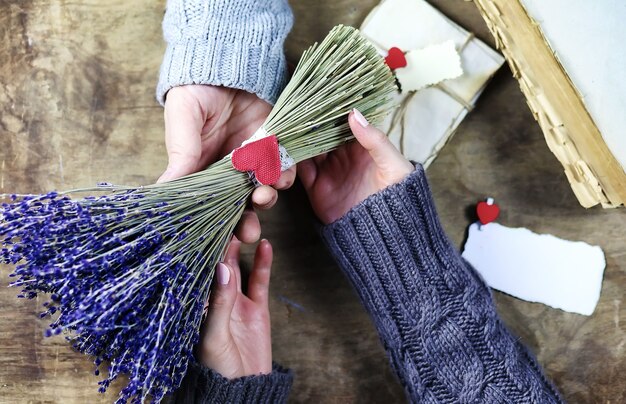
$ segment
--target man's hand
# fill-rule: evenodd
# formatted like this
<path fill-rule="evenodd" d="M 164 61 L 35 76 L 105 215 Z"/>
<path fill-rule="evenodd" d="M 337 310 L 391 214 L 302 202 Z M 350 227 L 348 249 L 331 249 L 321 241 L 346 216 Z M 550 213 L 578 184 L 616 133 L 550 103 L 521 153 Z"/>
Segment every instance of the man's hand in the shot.
<path fill-rule="evenodd" d="M 247 294 L 242 293 L 239 259 L 240 243 L 237 239 L 233 238 L 223 263 L 217 264 L 214 288 L 211 293 L 207 316 L 202 329 L 198 358 L 202 364 L 214 370 L 229 379 L 245 376 L 272 373 L 272 363 L 270 320 L 268 303 L 270 274 L 272 262 L 272 248 L 268 240 L 262 240 L 256 250 L 253 267 L 248 281 Z"/>
<path fill-rule="evenodd" d="M 167 94 L 164 111 L 166 144 L 169 160 L 167 168 L 157 182 L 163 182 L 175 179 L 201 170 L 226 155 L 248 138 L 261 126 L 271 110 L 271 106 L 251 93 L 230 88 L 202 85 L 186 85 L 172 88 Z M 255 207 L 267 209 L 273 206 L 277 199 L 276 189 L 284 189 L 292 185 L 295 178 L 295 167 L 284 172 L 275 187 L 264 186 L 257 188 L 252 195 L 252 201 Z M 260 235 L 260 226 L 256 214 L 251 210 L 246 210 L 235 232 L 240 240 L 247 243 L 256 242 Z"/>

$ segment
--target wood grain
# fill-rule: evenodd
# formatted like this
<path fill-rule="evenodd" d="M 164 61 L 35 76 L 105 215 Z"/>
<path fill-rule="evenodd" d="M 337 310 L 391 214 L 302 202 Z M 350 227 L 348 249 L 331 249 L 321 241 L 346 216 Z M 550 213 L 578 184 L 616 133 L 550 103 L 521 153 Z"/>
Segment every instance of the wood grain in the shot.
<path fill-rule="evenodd" d="M 101 180 L 118 183 L 145 184 L 154 181 L 166 164 L 161 111 L 153 96 L 163 45 L 159 28 L 165 1 L 29 0 L 0 0 L 0 192 L 40 192 L 94 184 Z M 626 287 L 626 215 L 617 210 L 581 209 L 572 194 L 558 162 L 552 157 L 510 71 L 502 70 L 454 137 L 428 171 L 444 228 L 457 246 L 462 243 L 474 203 L 488 194 L 495 197 L 503 209 L 500 221 L 507 226 L 520 226 L 601 245 L 607 255 L 607 268 L 600 304 L 592 317 L 584 317 L 495 294 L 503 319 L 537 355 L 568 401 L 577 403 L 626 402 L 626 388 L 621 382 L 626 371 L 624 291 Z M 273 242 L 276 255 L 271 289 L 274 359 L 295 371 L 296 378 L 291 397 L 293 403 L 395 403 L 404 401 L 402 389 L 394 379 L 375 331 L 356 296 L 318 238 L 316 224 L 300 186 L 284 192 L 274 210 L 261 214 L 264 235 Z M 74 351 L 60 338 L 43 339 L 45 324 L 36 318 L 41 301 L 16 300 L 16 290 L 6 288 L 9 267 L 0 267 L 0 403 L 83 403 L 112 402 L 116 396 L 115 388 L 104 396 L 98 394 L 90 360 Z M 297 22 L 285 48 L 292 62 L 310 42 L 322 39 L 330 27 L 338 23 L 359 24 L 376 1 L 293 1 Z M 473 3 L 436 1 L 436 5 L 471 29 L 489 36 Z M 243 257 L 249 262 L 252 249 L 248 248 Z"/>

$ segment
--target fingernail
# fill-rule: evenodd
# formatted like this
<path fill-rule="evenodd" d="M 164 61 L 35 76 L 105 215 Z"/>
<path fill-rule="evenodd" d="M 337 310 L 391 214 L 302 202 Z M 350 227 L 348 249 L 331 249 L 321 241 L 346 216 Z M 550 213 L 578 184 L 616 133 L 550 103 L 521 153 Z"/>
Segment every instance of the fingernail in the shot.
<path fill-rule="evenodd" d="M 230 272 L 228 268 L 225 264 L 221 263 L 218 263 L 217 268 L 217 280 L 220 285 L 226 285 L 229 283 L 230 277 Z"/>
<path fill-rule="evenodd" d="M 369 123 L 365 117 L 364 117 L 360 111 L 355 108 L 352 111 L 357 122 L 363 127 L 367 127 L 369 124 Z"/>

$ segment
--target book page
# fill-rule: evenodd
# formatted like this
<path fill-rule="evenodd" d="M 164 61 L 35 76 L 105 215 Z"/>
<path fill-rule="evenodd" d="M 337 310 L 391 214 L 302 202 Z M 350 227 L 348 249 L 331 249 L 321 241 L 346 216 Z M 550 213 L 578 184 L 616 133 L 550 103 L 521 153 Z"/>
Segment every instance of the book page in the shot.
<path fill-rule="evenodd" d="M 520 0 L 530 17 L 539 24 L 544 37 L 580 94 L 586 108 L 602 135 L 605 142 L 622 167 L 626 170 L 626 50 L 626 2 L 619 0 L 590 1 L 586 0 Z"/>

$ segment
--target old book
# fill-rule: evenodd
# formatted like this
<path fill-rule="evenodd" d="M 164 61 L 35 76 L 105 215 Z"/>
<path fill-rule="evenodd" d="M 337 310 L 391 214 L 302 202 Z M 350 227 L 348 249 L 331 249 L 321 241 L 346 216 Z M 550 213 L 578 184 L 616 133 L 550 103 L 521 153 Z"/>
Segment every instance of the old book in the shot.
<path fill-rule="evenodd" d="M 626 69 L 626 53 L 622 44 L 626 37 L 626 3 L 618 0 L 608 0 L 599 2 L 576 0 L 553 0 L 548 2 L 536 0 L 474 0 L 505 56 L 527 99 L 528 104 L 541 127 L 549 147 L 561 163 L 574 192 L 582 206 L 589 207 L 600 204 L 604 207 L 617 207 L 626 204 L 626 81 L 623 76 Z"/>

